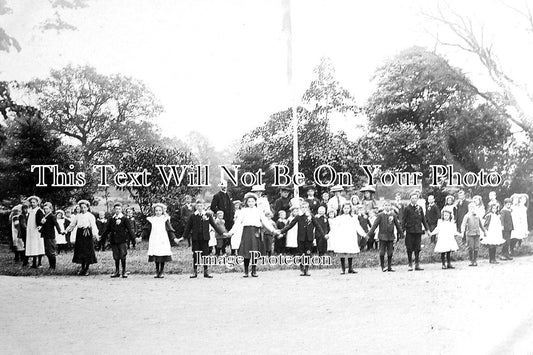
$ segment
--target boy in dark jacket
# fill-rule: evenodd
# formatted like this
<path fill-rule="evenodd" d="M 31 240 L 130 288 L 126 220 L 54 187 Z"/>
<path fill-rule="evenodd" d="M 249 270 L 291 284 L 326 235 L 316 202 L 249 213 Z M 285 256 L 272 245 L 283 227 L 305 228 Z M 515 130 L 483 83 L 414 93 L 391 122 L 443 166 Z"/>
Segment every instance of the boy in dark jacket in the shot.
<path fill-rule="evenodd" d="M 405 242 L 408 258 L 409 267 L 408 268 L 408 272 L 413 270 L 412 264 L 413 254 L 414 251 L 415 259 L 415 270 L 419 271 L 424 270 L 420 267 L 419 260 L 419 256 L 421 249 L 421 238 L 424 231 L 429 231 L 429 229 L 422 208 L 417 204 L 418 198 L 418 193 L 413 191 L 410 195 L 410 204 L 404 208 L 402 223 L 402 230 L 405 234 Z"/>
<path fill-rule="evenodd" d="M 136 248 L 136 238 L 137 236 L 141 231 L 135 218 L 134 213 L 135 212 L 134 208 L 130 207 L 126 209 L 126 217 L 128 218 L 132 233 L 127 241 L 127 249 L 131 248 L 130 247 L 130 242 L 133 250 Z"/>
<path fill-rule="evenodd" d="M 49 269 L 56 269 L 56 250 L 55 229 L 60 233 L 64 234 L 59 225 L 56 218 L 52 213 L 52 207 L 51 203 L 47 202 L 43 205 L 44 215 L 42 219 L 40 228 L 41 236 L 44 240 L 45 254 L 47 256 L 49 263 Z"/>
<path fill-rule="evenodd" d="M 397 240 L 394 232 L 396 227 L 398 237 L 402 233 L 399 221 L 393 212 L 392 207 L 390 202 L 386 201 L 384 204 L 384 212 L 379 213 L 371 228 L 368 232 L 368 237 L 372 238 L 376 228 L 379 228 L 378 238 L 379 240 L 380 260 L 380 264 L 383 272 L 389 271 L 390 272 L 394 272 L 391 266 L 394 247 L 393 244 Z M 384 263 L 384 257 L 386 251 L 388 266 L 386 269 Z"/>
<path fill-rule="evenodd" d="M 205 256 L 209 255 L 209 238 L 210 240 L 209 228 L 210 224 L 218 234 L 223 235 L 224 231 L 218 227 L 214 220 L 212 211 L 206 211 L 205 206 L 203 201 L 197 199 L 196 204 L 196 210 L 190 217 L 183 233 L 183 238 L 187 239 L 190 235 L 192 245 L 193 259 L 193 274 L 189 277 L 196 278 L 197 276 L 197 267 L 200 261 L 197 256 L 197 252 L 199 252 L 201 256 Z M 205 264 L 203 268 L 205 278 L 212 278 L 212 276 L 208 274 L 208 268 Z"/>
<path fill-rule="evenodd" d="M 512 201 L 509 197 L 504 200 L 504 208 L 502 208 L 500 216 L 503 229 L 502 233 L 503 239 L 506 241 L 503 245 L 500 258 L 503 260 L 512 260 L 509 251 L 511 237 L 511 233 L 514 228 L 511 212 Z M 511 249 L 512 254 L 514 250 Z"/>
<path fill-rule="evenodd" d="M 280 230 L 280 234 L 285 233 L 296 225 L 298 226 L 298 250 L 300 254 L 311 257 L 313 245 L 313 241 L 315 237 L 315 228 L 319 235 L 326 235 L 316 218 L 312 216 L 308 202 L 302 202 L 300 207 L 303 214 L 296 217 L 286 226 Z M 301 276 L 310 276 L 309 271 L 309 265 L 302 261 L 300 268 L 302 272 Z"/>
<path fill-rule="evenodd" d="M 104 232 L 107 228 L 108 221 L 105 215 L 105 211 L 100 211 L 99 214 L 98 218 L 96 220 L 96 224 L 99 232 L 100 238 L 100 239 L 97 244 L 97 248 L 96 249 L 101 251 L 105 251 L 106 243 L 106 238 L 102 237 Z"/>
<path fill-rule="evenodd" d="M 122 277 L 127 279 L 126 268 L 127 244 L 129 240 L 134 240 L 135 235 L 129 218 L 123 215 L 122 210 L 122 205 L 119 203 L 115 203 L 114 208 L 114 215 L 108 222 L 105 232 L 102 234 L 101 238 L 108 238 L 112 251 L 115 262 L 115 272 L 110 278 L 116 278 L 120 276 L 119 269 L 119 264 L 122 264 Z"/>
<path fill-rule="evenodd" d="M 323 232 L 322 234 L 318 229 L 314 231 L 316 239 L 317 249 L 319 256 L 324 256 L 327 251 L 327 240 L 325 236 L 329 234 L 330 228 L 328 219 L 326 215 L 326 209 L 323 205 L 318 208 L 318 213 L 315 217 Z"/>

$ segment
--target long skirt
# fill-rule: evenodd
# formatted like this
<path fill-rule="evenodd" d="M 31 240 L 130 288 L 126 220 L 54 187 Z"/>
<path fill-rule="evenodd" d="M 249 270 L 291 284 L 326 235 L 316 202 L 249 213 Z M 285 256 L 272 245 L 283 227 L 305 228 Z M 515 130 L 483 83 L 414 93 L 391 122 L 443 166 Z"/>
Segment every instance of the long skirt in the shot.
<path fill-rule="evenodd" d="M 32 233 L 28 233 L 26 238 L 26 242 L 25 255 L 28 256 L 40 256 L 45 254 L 44 246 L 44 242 L 42 238 L 41 239 L 41 234 L 37 231 L 32 231 Z"/>
<path fill-rule="evenodd" d="M 243 228 L 241 242 L 239 249 L 239 255 L 247 259 L 251 258 L 251 254 L 250 252 L 254 251 L 259 252 L 263 249 L 263 245 L 261 237 L 261 230 L 259 227 L 251 226 L 244 226 Z"/>
<path fill-rule="evenodd" d="M 78 228 L 76 232 L 76 239 L 74 247 L 74 251 L 73 262 L 80 264 L 92 264 L 97 263 L 93 240 L 92 233 L 90 228 Z"/>

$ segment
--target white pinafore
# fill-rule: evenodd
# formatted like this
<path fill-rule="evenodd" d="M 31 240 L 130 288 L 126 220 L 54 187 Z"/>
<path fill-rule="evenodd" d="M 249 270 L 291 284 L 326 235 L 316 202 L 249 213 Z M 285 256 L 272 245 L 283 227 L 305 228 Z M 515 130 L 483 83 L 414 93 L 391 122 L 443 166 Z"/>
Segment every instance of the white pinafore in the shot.
<path fill-rule="evenodd" d="M 151 216 L 146 219 L 151 223 L 151 232 L 149 237 L 148 250 L 148 256 L 171 256 L 172 254 L 171 247 L 167 231 L 165 226 L 168 216 Z"/>

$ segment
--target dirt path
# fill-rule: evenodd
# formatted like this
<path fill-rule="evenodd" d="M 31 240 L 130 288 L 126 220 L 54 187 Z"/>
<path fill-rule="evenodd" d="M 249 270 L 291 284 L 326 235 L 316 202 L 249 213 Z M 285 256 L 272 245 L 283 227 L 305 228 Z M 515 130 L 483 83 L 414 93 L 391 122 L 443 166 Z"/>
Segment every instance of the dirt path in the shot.
<path fill-rule="evenodd" d="M 457 270 L 441 270 L 438 264 L 426 265 L 424 272 L 409 272 L 399 267 L 396 273 L 383 273 L 375 269 L 359 270 L 359 274 L 341 276 L 337 270 L 313 270 L 312 277 L 302 278 L 294 271 L 263 272 L 258 279 L 243 279 L 239 274 L 221 274 L 210 280 L 204 279 L 190 280 L 188 276 L 172 275 L 162 280 L 133 275 L 125 280 L 105 277 L 1 277 L 0 336 L 2 354 L 123 353 L 198 353 L 299 353 L 303 351 L 337 353 L 422 353 L 427 354 L 450 353 L 533 353 L 533 257 L 524 257 L 499 265 L 490 265 L 484 260 L 477 269 L 460 262 Z"/>

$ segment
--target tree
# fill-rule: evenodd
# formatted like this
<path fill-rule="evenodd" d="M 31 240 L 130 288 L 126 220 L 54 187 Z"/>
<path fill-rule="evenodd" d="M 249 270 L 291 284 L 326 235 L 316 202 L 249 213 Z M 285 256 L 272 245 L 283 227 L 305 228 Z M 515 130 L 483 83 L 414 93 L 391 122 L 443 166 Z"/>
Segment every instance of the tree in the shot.
<path fill-rule="evenodd" d="M 147 187 L 134 187 L 128 186 L 119 188 L 119 190 L 126 190 L 140 207 L 143 215 L 149 215 L 152 204 L 159 202 L 165 203 L 172 211 L 181 204 L 181 198 L 186 194 L 194 196 L 201 190 L 196 187 L 192 187 L 188 186 L 187 181 L 178 186 L 172 182 L 168 187 L 165 186 L 156 165 L 183 165 L 194 164 L 193 158 L 190 152 L 176 149 L 166 149 L 160 146 L 154 145 L 150 146 L 137 147 L 126 153 L 121 157 L 119 171 L 134 172 L 141 171 L 145 168 L 151 175 L 149 181 L 151 185 Z"/>
<path fill-rule="evenodd" d="M 511 156 L 501 154 L 513 140 L 509 122 L 503 119 L 499 110 L 480 96 L 461 70 L 453 67 L 442 57 L 418 47 L 413 47 L 401 52 L 376 71 L 375 79 L 377 83 L 376 90 L 369 99 L 366 110 L 370 120 L 369 135 L 361 140 L 360 144 L 369 145 L 381 158 L 382 168 L 403 171 L 418 171 L 423 173 L 426 178 L 423 185 L 427 187 L 430 176 L 430 165 L 443 164 L 453 164 L 456 170 L 478 172 L 482 169 L 491 170 L 512 165 Z"/>
<path fill-rule="evenodd" d="M 0 179 L 2 183 L 0 187 L 0 193 L 11 205 L 19 203 L 22 198 L 35 194 L 55 205 L 63 207 L 80 198 L 86 198 L 92 201 L 92 196 L 95 190 L 90 181 L 84 187 L 54 187 L 50 186 L 38 187 L 38 174 L 31 171 L 31 165 L 44 165 L 57 164 L 61 171 L 84 171 L 81 166 L 75 164 L 75 169 L 70 170 L 69 166 L 80 159 L 79 151 L 72 147 L 62 144 L 60 139 L 48 131 L 39 111 L 36 108 L 17 106 L 14 117 L 7 119 L 6 141 L 0 152 Z M 46 172 L 45 176 L 46 182 L 50 183 L 52 178 L 50 172 Z"/>
<path fill-rule="evenodd" d="M 350 141 L 343 132 L 332 133 L 325 117 L 318 117 L 316 113 L 312 113 L 302 108 L 298 108 L 299 171 L 311 182 L 316 168 L 323 164 L 327 164 L 331 166 L 337 171 L 349 172 L 353 174 L 355 186 L 362 184 L 359 178 L 361 174 L 358 162 L 364 159 L 365 149 Z M 246 134 L 241 141 L 241 145 L 236 155 L 235 163 L 241 165 L 241 171 L 250 171 L 254 172 L 261 168 L 266 174 L 264 179 L 267 186 L 267 194 L 273 196 L 277 195 L 277 188 L 270 186 L 273 182 L 273 173 L 272 166 L 281 164 L 292 167 L 292 111 L 288 109 L 275 114 L 263 125 Z M 232 189 L 238 196 L 242 196 L 249 188 L 241 187 Z M 327 179 L 329 175 L 324 171 L 320 178 Z M 320 187 L 319 192 L 324 189 Z"/>
<path fill-rule="evenodd" d="M 87 66 L 68 66 L 60 70 L 52 70 L 49 78 L 28 83 L 28 87 L 38 95 L 39 106 L 48 122 L 48 127 L 62 136 L 78 142 L 81 146 L 85 163 L 89 163 L 106 152 L 119 154 L 131 148 L 132 144 L 142 144 L 151 140 L 156 135 L 154 127 L 149 120 L 163 111 L 153 95 L 141 81 L 119 75 L 108 76 L 97 73 L 94 68 Z"/>
<path fill-rule="evenodd" d="M 474 18 L 460 14 L 449 6 L 439 4 L 435 10 L 423 15 L 442 26 L 454 37 L 452 41 L 444 40 L 438 33 L 435 37 L 438 43 L 447 46 L 457 48 L 477 58 L 485 69 L 488 76 L 499 88 L 500 92 L 486 92 L 478 91 L 478 94 L 498 109 L 504 118 L 513 122 L 527 134 L 530 141 L 533 136 L 533 115 L 526 107 L 533 105 L 533 94 L 527 84 L 522 78 L 514 77 L 507 72 L 502 64 L 494 44 L 489 38 L 485 24 L 476 25 Z M 526 34 L 530 37 L 528 41 L 515 41 L 515 37 L 512 42 L 516 44 L 516 54 L 525 52 L 523 46 L 531 47 L 531 40 L 533 33 L 533 14 L 526 0 L 522 8 L 511 6 L 502 1 L 503 6 L 499 11 L 503 13 L 511 12 L 515 15 L 516 22 L 524 26 Z"/>
<path fill-rule="evenodd" d="M 359 112 L 359 108 L 355 105 L 353 97 L 349 93 L 335 77 L 335 70 L 329 58 L 322 58 L 320 63 L 314 70 L 316 75 L 303 95 L 302 100 L 311 110 L 298 106 L 299 171 L 303 173 L 310 183 L 313 179 L 313 174 L 316 168 L 323 164 L 331 165 L 337 172 L 350 172 L 354 179 L 353 183 L 357 186 L 362 185 L 359 163 L 367 158 L 370 153 L 364 146 L 360 146 L 348 139 L 344 131 L 332 132 L 330 125 L 330 117 L 332 113 L 346 114 L 350 113 L 354 114 Z M 241 141 L 241 145 L 236 154 L 235 163 L 240 164 L 242 171 L 256 171 L 261 168 L 266 174 L 267 194 L 273 196 L 277 195 L 278 189 L 272 187 L 273 179 L 273 172 L 270 168 L 277 163 L 292 167 L 292 143 L 293 139 L 292 116 L 292 111 L 288 109 L 271 115 L 265 124 L 246 134 Z M 241 186 L 232 189 L 237 196 L 241 196 L 249 189 Z M 327 179 L 329 175 L 324 171 L 321 175 L 322 179 Z M 325 188 L 318 187 L 319 192 Z"/>
<path fill-rule="evenodd" d="M 211 186 L 206 189 L 211 194 L 217 193 L 218 189 L 217 185 L 220 181 L 220 174 L 218 166 L 231 164 L 233 157 L 229 150 L 219 150 L 214 147 L 209 139 L 198 131 L 191 131 L 184 139 L 183 143 L 187 150 L 191 152 L 196 162 L 210 166 L 210 180 Z"/>
<path fill-rule="evenodd" d="M 329 57 L 322 57 L 319 65 L 314 70 L 316 78 L 312 80 L 309 87 L 305 92 L 302 98 L 302 102 L 314 106 L 313 111 L 320 115 L 324 115 L 327 120 L 328 114 L 332 112 L 339 112 L 346 113 L 347 111 L 358 112 L 358 108 L 355 104 L 354 98 L 351 95 L 335 78 L 335 69 Z"/>

